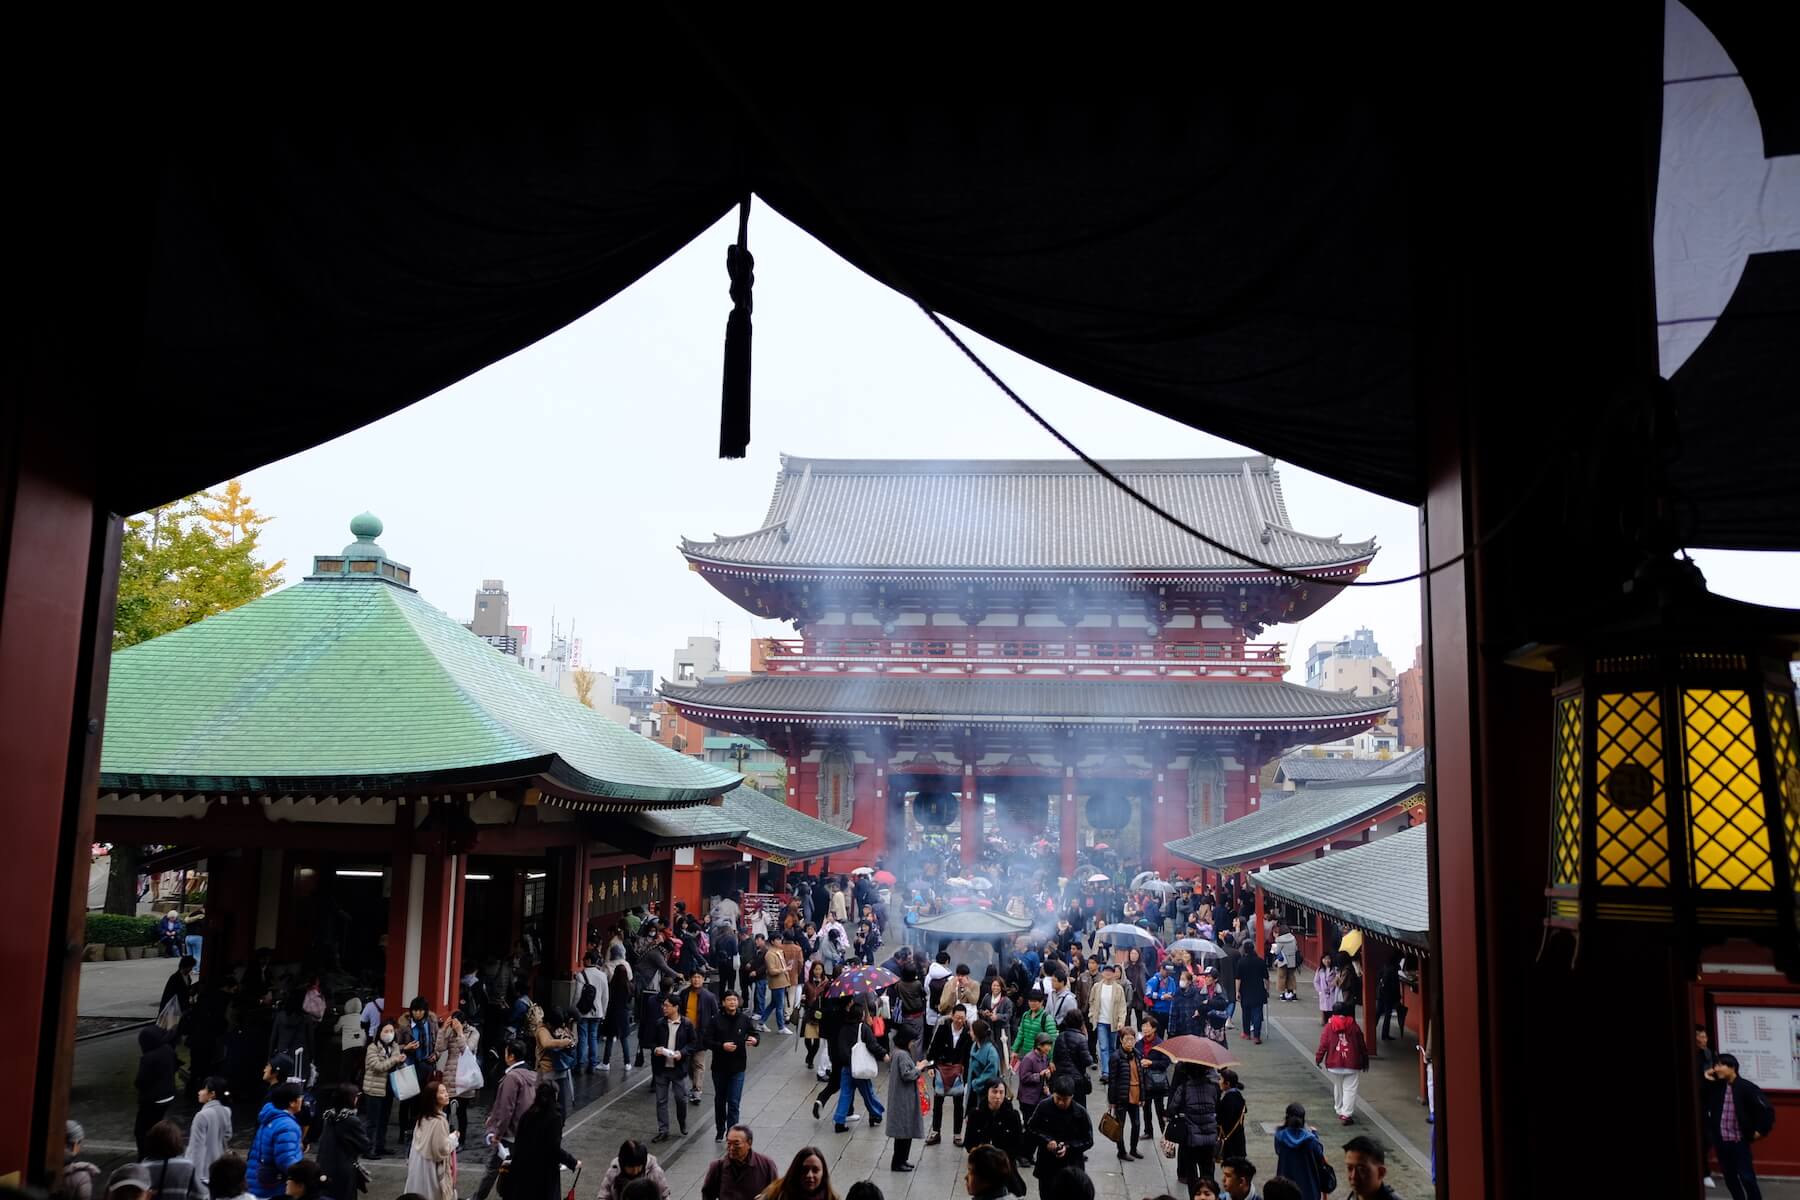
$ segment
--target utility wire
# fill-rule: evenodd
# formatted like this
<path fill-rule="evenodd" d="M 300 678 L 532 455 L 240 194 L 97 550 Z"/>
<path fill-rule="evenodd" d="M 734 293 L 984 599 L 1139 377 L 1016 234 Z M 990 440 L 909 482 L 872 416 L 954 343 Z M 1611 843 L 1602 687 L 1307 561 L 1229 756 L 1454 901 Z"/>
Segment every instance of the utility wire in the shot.
<path fill-rule="evenodd" d="M 1461 563 L 1501 534 L 1535 494 L 1548 470 L 1547 459 L 1537 478 L 1506 516 L 1471 546 L 1448 559 L 1407 575 L 1377 580 L 1334 581 L 1265 561 L 1208 535 L 1147 497 L 1082 449 L 1010 386 L 941 316 L 922 301 L 908 295 L 923 313 L 988 379 L 1050 435 L 1094 472 L 1158 517 L 1209 546 L 1249 565 L 1293 581 L 1336 587 L 1383 587 L 1417 581 Z"/>
<path fill-rule="evenodd" d="M 757 99 L 728 67 L 681 6 L 671 6 L 672 15 L 694 41 L 695 48 L 714 70 L 723 84 L 738 97 L 749 117 L 821 208 L 866 252 L 879 271 L 881 280 L 917 305 L 925 315 L 987 378 L 1041 427 L 1094 472 L 1156 516 L 1207 545 L 1246 564 L 1294 582 L 1336 587 L 1381 587 L 1413 582 L 1458 565 L 1503 533 L 1534 496 L 1548 474 L 1549 460 L 1547 455 L 1538 475 L 1511 510 L 1490 530 L 1453 557 L 1408 575 L 1378 580 L 1333 581 L 1265 561 L 1210 536 L 1151 500 L 1079 447 L 1001 378 L 999 374 L 918 295 L 876 242 L 812 178 L 804 163 L 790 152 Z M 748 199 L 740 210 L 740 235 L 748 214 Z"/>

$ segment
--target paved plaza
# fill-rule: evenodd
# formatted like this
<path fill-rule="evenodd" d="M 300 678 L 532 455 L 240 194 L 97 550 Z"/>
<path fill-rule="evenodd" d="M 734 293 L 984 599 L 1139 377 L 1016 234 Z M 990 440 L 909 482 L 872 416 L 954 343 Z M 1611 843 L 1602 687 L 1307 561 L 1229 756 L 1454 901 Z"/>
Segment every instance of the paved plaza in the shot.
<path fill-rule="evenodd" d="M 1415 1098 L 1416 1060 L 1410 1041 L 1403 1052 L 1380 1059 L 1363 1083 L 1366 1102 L 1355 1127 L 1341 1129 L 1331 1116 L 1329 1083 L 1310 1061 L 1317 1028 L 1317 1010 L 1305 1000 L 1273 1006 L 1271 1026 L 1261 1047 L 1233 1039 L 1250 1106 L 1249 1127 L 1273 1129 L 1288 1101 L 1304 1103 L 1332 1153 L 1355 1132 L 1373 1135 L 1390 1147 L 1388 1176 L 1402 1196 L 1429 1196 L 1429 1127 Z M 892 1144 L 880 1128 L 853 1121 L 849 1134 L 834 1133 L 829 1112 L 815 1122 L 810 1106 L 820 1086 L 804 1065 L 799 1039 L 770 1034 L 752 1054 L 742 1105 L 742 1120 L 757 1131 L 757 1148 L 785 1167 L 795 1152 L 810 1144 L 824 1151 L 839 1193 L 857 1179 L 872 1179 L 888 1197 L 963 1195 L 962 1157 L 948 1133 L 937 1147 L 914 1143 L 915 1173 L 889 1171 Z M 648 1068 L 625 1076 L 616 1060 L 610 1074 L 576 1077 L 577 1106 L 566 1127 L 565 1146 L 583 1162 L 582 1196 L 590 1196 L 622 1139 L 648 1140 L 657 1132 Z M 77 1048 L 71 1115 L 86 1126 L 90 1140 L 85 1156 L 107 1167 L 131 1155 L 132 1078 L 137 1058 L 133 1031 L 83 1041 Z M 82 1012 L 96 1015 L 151 1014 L 171 963 L 146 961 L 84 965 Z M 689 1134 L 651 1148 L 666 1171 L 675 1200 L 697 1198 L 705 1167 L 722 1149 L 713 1141 L 710 1077 L 702 1104 L 689 1107 Z M 1099 1194 L 1135 1198 L 1182 1193 L 1173 1164 L 1144 1145 L 1145 1159 L 1121 1165 L 1104 1141 L 1087 1163 Z M 404 1160 L 391 1154 L 370 1165 L 376 1179 L 371 1198 L 395 1197 L 403 1190 Z M 459 1195 L 472 1195 L 485 1161 L 485 1151 L 474 1147 L 463 1154 Z M 1263 1170 L 1273 1169 L 1269 1134 L 1251 1134 L 1251 1159 Z M 254 1116 L 248 1103 L 238 1105 L 235 1145 L 247 1146 Z M 475 1142 L 485 1105 L 471 1107 L 470 1142 Z M 170 1116 L 185 1123 L 192 1110 L 179 1103 Z M 885 1104 L 886 1071 L 875 1086 Z"/>

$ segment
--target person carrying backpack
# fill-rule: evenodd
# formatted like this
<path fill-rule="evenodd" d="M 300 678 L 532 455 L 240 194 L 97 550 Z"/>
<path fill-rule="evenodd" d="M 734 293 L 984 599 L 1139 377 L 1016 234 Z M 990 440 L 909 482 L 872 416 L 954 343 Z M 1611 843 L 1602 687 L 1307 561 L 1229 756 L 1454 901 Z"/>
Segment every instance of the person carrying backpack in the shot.
<path fill-rule="evenodd" d="M 594 1073 L 600 1068 L 601 1026 L 609 1005 L 609 985 L 606 973 L 600 968 L 598 952 L 590 950 L 585 956 L 584 965 L 575 978 L 576 990 L 575 1015 L 577 1019 L 577 1039 L 572 1069 L 577 1073 Z"/>
<path fill-rule="evenodd" d="M 740 949 L 735 932 L 729 924 L 722 924 L 717 927 L 716 935 L 712 941 L 710 961 L 718 976 L 716 994 L 722 1003 L 725 993 L 736 990 Z"/>
<path fill-rule="evenodd" d="M 1331 1079 L 1334 1096 L 1334 1107 L 1341 1124 L 1352 1124 L 1360 1080 L 1360 1073 L 1368 1068 L 1368 1052 L 1362 1032 L 1354 1017 L 1354 1008 L 1347 1000 L 1339 1004 L 1334 1014 L 1323 1028 L 1314 1061 L 1323 1065 Z"/>

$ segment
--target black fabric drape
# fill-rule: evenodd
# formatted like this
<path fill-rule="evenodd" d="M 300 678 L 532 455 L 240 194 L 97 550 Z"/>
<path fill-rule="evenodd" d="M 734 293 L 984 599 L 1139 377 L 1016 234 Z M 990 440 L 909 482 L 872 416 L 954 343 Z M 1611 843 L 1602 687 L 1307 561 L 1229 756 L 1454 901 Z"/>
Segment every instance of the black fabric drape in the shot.
<path fill-rule="evenodd" d="M 1497 96 L 1489 84 L 1514 77 L 1477 28 L 1404 30 L 1360 13 L 1334 26 L 1315 20 L 1243 31 L 1131 30 L 1060 46 L 1062 72 L 1044 72 L 1009 16 L 889 33 L 878 49 L 844 42 L 832 55 L 763 22 L 717 17 L 621 32 L 593 98 L 549 115 L 287 124 L 208 113 L 212 125 L 156 125 L 133 150 L 154 191 L 148 258 L 123 264 L 146 313 L 136 399 L 183 418 L 100 427 L 95 434 L 114 506 L 129 512 L 313 445 L 389 413 L 528 345 L 614 296 L 753 192 L 864 270 L 1009 347 L 1116 396 L 1382 495 L 1416 503 L 1421 493 L 1414 349 L 1416 255 L 1462 253 L 1487 271 L 1538 279 L 1543 309 L 1520 311 L 1519 355 L 1532 359 L 1535 323 L 1583 320 L 1580 261 L 1491 260 L 1491 221 L 1508 224 L 1506 244 L 1561 243 L 1555 179 L 1533 174 L 1593 152 L 1558 129 L 1559 115 L 1584 110 L 1578 43 L 1561 48 L 1554 88 Z M 1676 380 L 1695 453 L 1676 470 L 1697 511 L 1693 545 L 1800 546 L 1800 511 L 1785 464 L 1800 321 L 1783 298 L 1763 322 L 1754 360 L 1730 363 L 1725 322 Z M 1496 195 L 1444 196 L 1430 185 L 1435 149 L 1448 139 L 1513 148 L 1494 159 Z M 1423 198 L 1468 206 L 1467 244 L 1419 249 Z M 1203 69 L 1255 51 L 1294 68 L 1281 74 Z M 1751 86 L 1774 104 L 1797 94 L 1791 81 Z M 727 306 L 722 270 L 717 305 L 692 317 L 715 328 Z M 1787 295 L 1753 262 L 1744 284 Z M 1735 18 L 1726 39 L 1736 53 L 1752 24 Z M 1792 123 L 1773 113 L 1764 118 L 1777 141 Z M 1309 54 L 1331 69 L 1300 69 Z"/>

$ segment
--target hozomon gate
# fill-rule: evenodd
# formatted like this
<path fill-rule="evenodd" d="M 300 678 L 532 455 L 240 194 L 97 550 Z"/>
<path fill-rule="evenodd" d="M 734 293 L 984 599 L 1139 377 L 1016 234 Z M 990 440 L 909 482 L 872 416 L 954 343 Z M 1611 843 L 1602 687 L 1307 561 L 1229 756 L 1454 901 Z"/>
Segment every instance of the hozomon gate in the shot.
<path fill-rule="evenodd" d="M 1158 519 L 1078 462 L 821 460 L 787 456 L 762 527 L 747 534 L 681 544 L 691 568 L 750 614 L 793 622 L 799 637 L 766 643 L 761 671 L 745 681 L 663 686 L 666 700 L 692 721 L 759 737 L 787 756 L 789 805 L 867 837 L 870 858 L 916 834 L 958 827 L 965 861 L 973 861 L 985 836 L 1058 839 L 1065 873 L 1074 868 L 1078 847 L 1100 842 L 1168 868 L 1167 842 L 1256 810 L 1261 765 L 1290 746 L 1335 739 L 1370 727 L 1392 703 L 1287 684 L 1282 645 L 1256 641 L 1266 627 L 1311 615 L 1368 566 L 1376 546 L 1301 533 L 1292 528 L 1273 463 L 1262 457 L 1110 463 L 1138 490 L 1229 544 L 1308 578 L 1299 581 L 1245 565 Z M 989 796 L 998 828 L 986 827 Z"/>

